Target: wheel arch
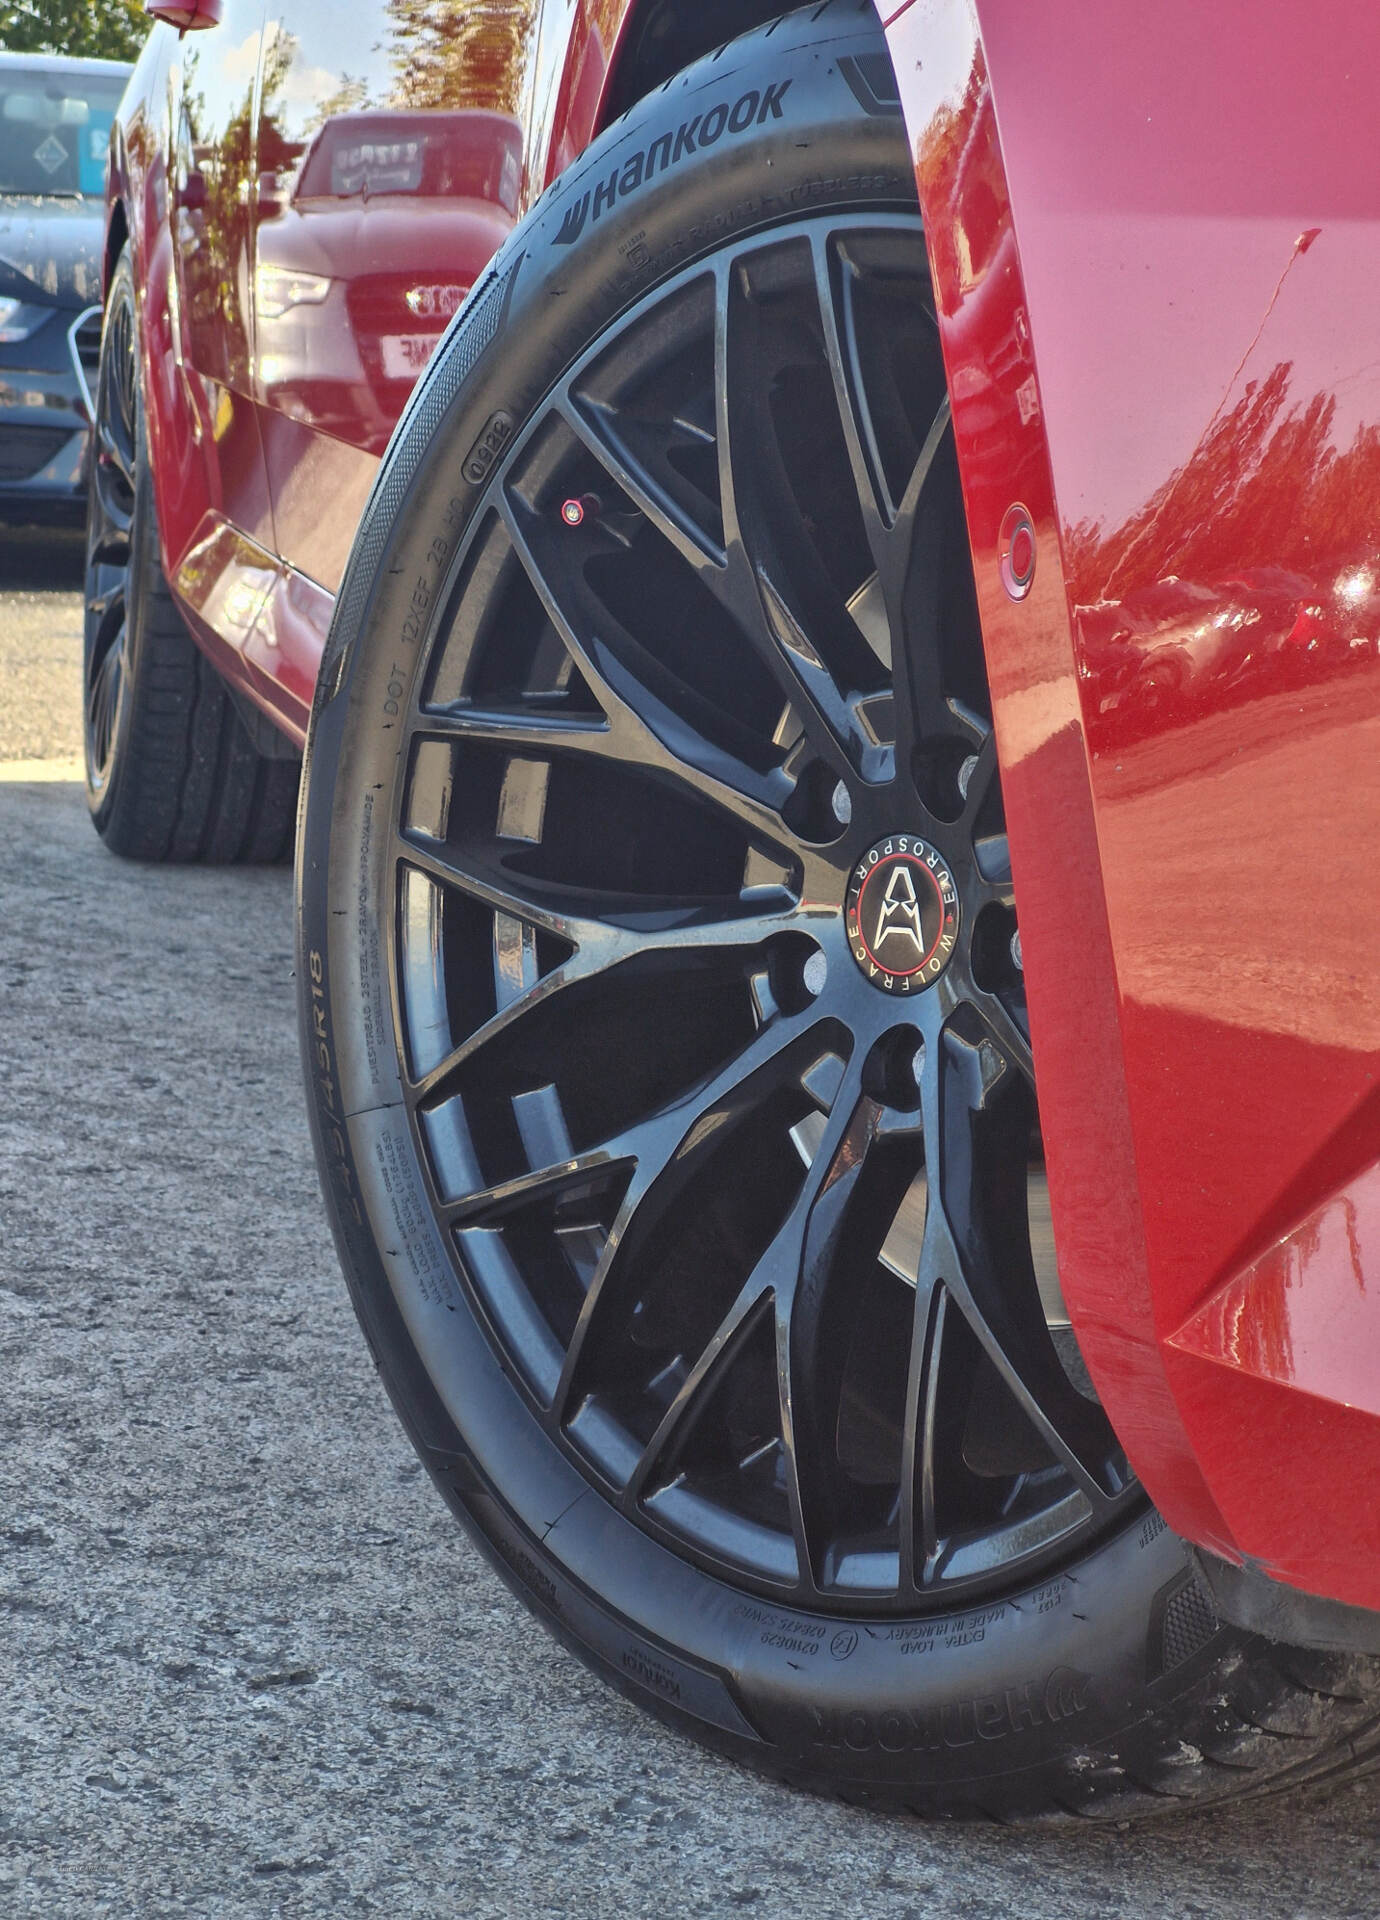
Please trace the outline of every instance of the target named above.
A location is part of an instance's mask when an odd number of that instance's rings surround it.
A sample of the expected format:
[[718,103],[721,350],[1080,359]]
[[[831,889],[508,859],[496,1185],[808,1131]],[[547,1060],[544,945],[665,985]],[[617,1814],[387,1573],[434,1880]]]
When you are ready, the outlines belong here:
[[[546,99],[537,102],[532,125],[548,129],[531,158],[540,186],[547,187],[608,126],[687,67],[745,33],[802,10],[781,0],[619,0],[602,10],[586,3],[554,31],[566,37]],[[876,0],[870,0],[879,20],[886,9]],[[558,9],[546,0],[546,17],[554,17]]]
[[794,10],[779,0],[632,0],[613,50],[594,131],[598,132],[691,63],[739,35]]

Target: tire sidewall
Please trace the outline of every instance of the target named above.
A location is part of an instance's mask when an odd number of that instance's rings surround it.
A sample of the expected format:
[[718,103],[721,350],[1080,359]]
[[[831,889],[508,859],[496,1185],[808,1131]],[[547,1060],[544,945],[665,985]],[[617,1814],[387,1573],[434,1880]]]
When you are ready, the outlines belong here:
[[[1076,1565],[992,1603],[906,1622],[809,1615],[737,1590],[684,1562],[608,1505],[537,1423],[482,1327],[435,1222],[402,1098],[388,942],[391,807],[405,712],[425,646],[485,490],[465,479],[494,429],[511,436],[589,339],[647,292],[728,239],[823,208],[914,206],[914,183],[896,118],[862,113],[838,66],[839,55],[879,43],[853,13],[834,39],[797,30],[751,36],[642,103],[544,196],[456,321],[403,419],[365,516],[322,666],[308,747],[298,850],[299,974],[303,1044],[315,1140],[340,1253],[359,1315],[399,1412],[437,1481],[513,1586],[584,1658],[653,1710],[755,1764],[889,1799],[919,1786],[959,1802],[993,1779],[1031,1775],[1030,1804],[1046,1797],[1049,1764],[1076,1745],[1105,1744],[1147,1711],[1157,1599],[1186,1577],[1182,1546],[1148,1513]],[[608,202],[591,224],[596,185],[627,176],[630,158],[706,111],[788,80],[782,115]],[[585,197],[579,239],[562,241]]]

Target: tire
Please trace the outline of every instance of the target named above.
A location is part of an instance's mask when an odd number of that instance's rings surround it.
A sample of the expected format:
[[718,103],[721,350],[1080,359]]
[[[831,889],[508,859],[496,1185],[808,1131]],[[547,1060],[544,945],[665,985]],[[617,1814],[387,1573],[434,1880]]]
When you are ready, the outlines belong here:
[[91,819],[106,846],[117,855],[152,862],[280,862],[292,852],[300,769],[294,758],[273,759],[258,753],[224,683],[191,639],[163,573],[145,424],[133,268],[126,246],[113,272],[103,331],[88,498],[83,687],[86,788]]
[[[1181,1548],[1134,1484],[1063,1323],[1039,1230],[1038,1138],[981,650],[910,164],[871,7],[838,0],[744,37],[635,107],[532,209],[454,324],[401,424],[363,522],[327,646],[309,739],[297,872],[302,1034],[316,1149],[340,1255],[360,1321],[398,1412],[444,1496],[519,1597],[590,1666],[662,1719],[751,1767],[846,1798],[954,1817],[1125,1816],[1328,1776],[1375,1749],[1376,1665],[1285,1651],[1220,1625]],[[879,836],[905,875],[851,953],[843,903]],[[911,909],[941,967],[909,998],[883,926]],[[892,1245],[923,1178],[926,1134],[942,1205]],[[833,875],[828,907],[802,920],[806,873]],[[963,914],[947,950],[935,854]],[[884,419],[864,410],[871,379],[891,395]],[[885,710],[890,633],[904,639]],[[849,510],[840,472],[871,493]]]

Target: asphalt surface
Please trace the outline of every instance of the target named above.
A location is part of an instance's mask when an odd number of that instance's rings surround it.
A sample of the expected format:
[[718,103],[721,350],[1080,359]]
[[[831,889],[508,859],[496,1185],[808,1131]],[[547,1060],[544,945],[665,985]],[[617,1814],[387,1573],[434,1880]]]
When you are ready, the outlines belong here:
[[440,1507],[388,1408],[345,1299],[318,1196],[298,1084],[287,873],[141,870],[111,860],[92,834],[72,768],[79,745],[79,609],[71,549],[0,541],[0,1916],[36,1916],[515,1916],[728,1914],[836,1916],[1371,1916],[1380,1910],[1380,1786],[1138,1828],[1024,1832],[935,1828],[815,1801],[756,1780],[667,1733],[597,1683],[528,1619]]

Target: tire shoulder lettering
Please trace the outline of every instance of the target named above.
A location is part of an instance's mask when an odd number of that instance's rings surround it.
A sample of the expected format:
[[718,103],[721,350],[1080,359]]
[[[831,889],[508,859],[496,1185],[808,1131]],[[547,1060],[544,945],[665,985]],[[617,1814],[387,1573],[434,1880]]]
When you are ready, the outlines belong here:
[[653,177],[660,162],[662,172],[671,169],[704,146],[713,146],[725,133],[736,136],[785,117],[783,101],[793,82],[790,78],[767,85],[765,89],[751,89],[731,103],[726,100],[682,122],[674,132],[663,134],[627,161],[616,164],[607,178],[574,198],[567,207],[553,243],[558,246],[573,245],[625,196]]

